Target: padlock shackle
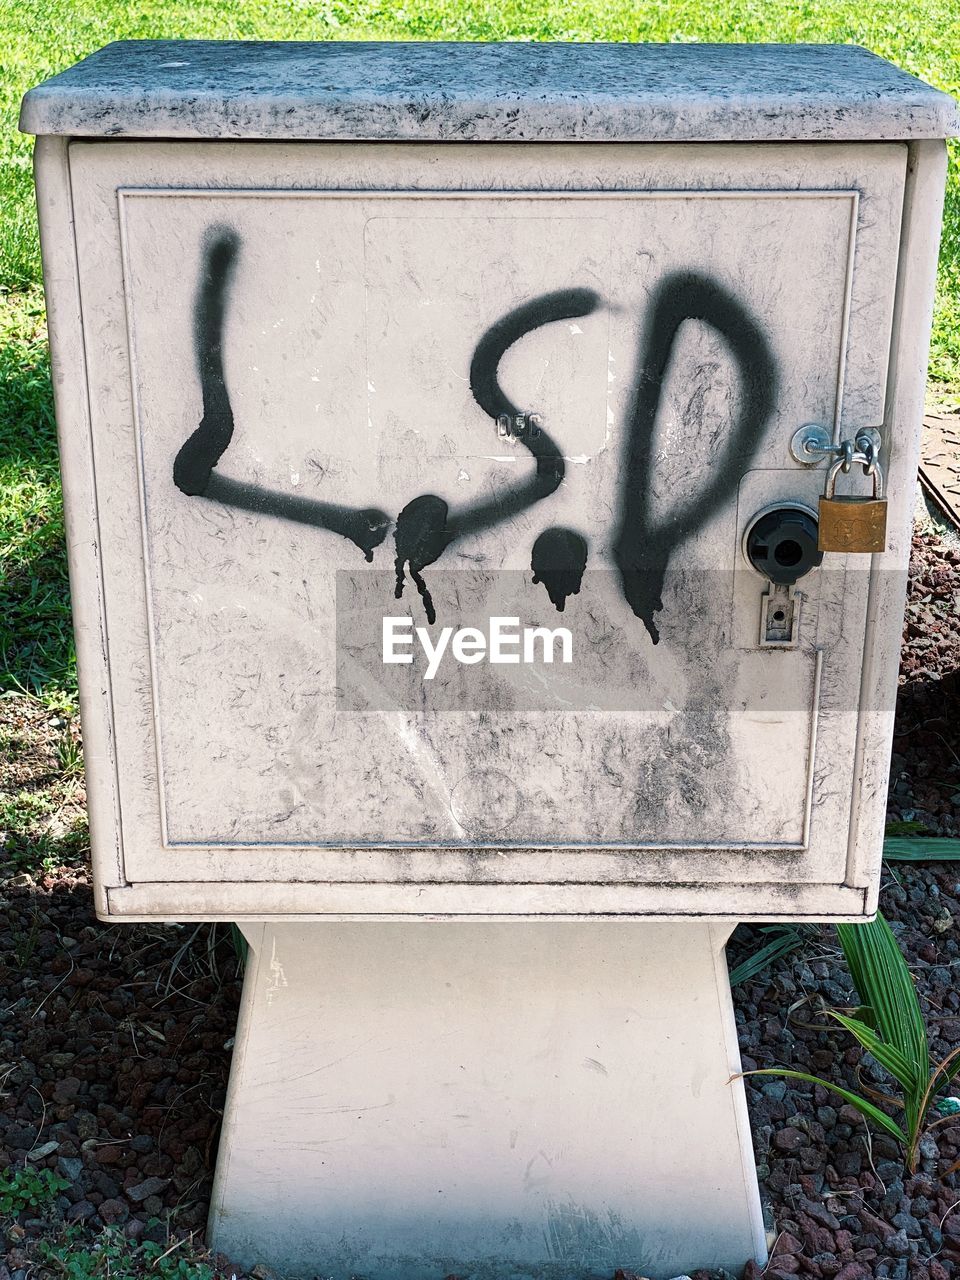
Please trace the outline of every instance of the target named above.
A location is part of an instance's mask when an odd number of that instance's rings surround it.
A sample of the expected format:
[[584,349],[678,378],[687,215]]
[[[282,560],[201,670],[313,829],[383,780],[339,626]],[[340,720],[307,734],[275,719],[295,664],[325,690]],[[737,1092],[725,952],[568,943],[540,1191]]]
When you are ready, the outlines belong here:
[[[852,456],[850,464],[858,462],[863,466],[865,474],[872,477],[873,483],[873,500],[881,500],[883,496],[883,475],[881,466],[875,457],[871,458],[858,450]],[[824,497],[829,500],[834,498],[837,477],[841,471],[849,470],[845,457],[841,457],[832,464],[828,472],[825,486]]]

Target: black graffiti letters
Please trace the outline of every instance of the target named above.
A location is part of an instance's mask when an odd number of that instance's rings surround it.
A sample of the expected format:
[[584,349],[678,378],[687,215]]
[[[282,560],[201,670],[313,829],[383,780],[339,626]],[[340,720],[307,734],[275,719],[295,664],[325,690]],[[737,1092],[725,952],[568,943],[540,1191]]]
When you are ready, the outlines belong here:
[[374,549],[386,539],[391,522],[387,514],[375,508],[357,509],[305,498],[234,480],[214,472],[203,494],[207,498],[237,509],[281,518],[327,530],[345,537],[359,548],[368,562],[372,562]]
[[[523,442],[536,460],[536,471],[530,480],[452,515],[445,500],[434,495],[422,495],[406,505],[399,515],[395,534],[397,583],[395,597],[402,597],[405,563],[422,597],[429,622],[435,622],[434,606],[421,571],[436,560],[454,540],[468,534],[475,534],[508,519],[549,496],[559,487],[565,472],[564,458],[548,433],[542,430],[536,437],[526,437]],[[498,380],[498,367],[506,351],[524,336],[548,323],[584,317],[602,305],[598,295],[587,289],[570,289],[543,295],[506,314],[485,332],[475,349],[470,368],[470,388],[476,402],[495,424],[501,413],[514,417],[519,411],[502,390]]]
[[204,410],[200,425],[179,450],[173,465],[173,481],[188,496],[201,496],[238,509],[290,520],[328,530],[351,540],[371,562],[374,549],[384,541],[391,523],[387,514],[375,508],[357,509],[309,499],[229,479],[214,471],[234,435],[234,420],[224,375],[222,345],[226,305],[239,248],[239,237],[231,228],[212,228],[205,237],[203,266],[195,303],[194,322],[195,349]]
[[[680,273],[665,278],[654,293],[641,346],[628,439],[619,528],[613,551],[620,573],[625,598],[656,644],[660,638],[654,615],[663,608],[661,597],[666,571],[672,554],[728,500],[758,449],[776,398],[777,372],[772,353],[759,327],[733,295],[712,280],[694,273]],[[673,510],[661,525],[653,523],[651,483],[658,412],[670,358],[681,326],[690,319],[707,322],[725,338],[736,361],[742,383],[739,414],[724,451],[713,461],[711,481],[687,506]]]
[[214,468],[233,437],[234,420],[225,381],[222,352],[222,341],[226,301],[234,273],[240,240],[232,229],[216,229],[207,233],[203,267],[194,309],[194,339],[202,396],[203,414],[198,428],[187,440],[178,452],[173,469],[174,482],[181,491],[191,496],[204,495]]
[[[770,347],[759,325],[735,297],[714,280],[689,271],[664,278],[653,295],[641,340],[627,434],[618,529],[611,549],[625,599],[656,644],[660,637],[654,616],[663,608],[661,596],[667,567],[673,554],[729,500],[759,447],[776,399],[777,369]],[[565,477],[565,462],[559,448],[546,430],[520,437],[536,464],[533,474],[487,499],[454,511],[440,494],[420,494],[405,505],[394,521],[383,510],[327,503],[232,479],[216,470],[234,435],[234,419],[224,370],[223,343],[227,307],[241,246],[235,230],[216,226],[205,235],[194,309],[194,344],[202,401],[201,423],[179,449],[173,464],[173,481],[183,494],[329,531],[357,545],[369,563],[394,522],[396,597],[402,597],[407,571],[420,594],[429,623],[436,622],[436,611],[423,573],[459,538],[489,529],[552,497]],[[652,476],[656,453],[655,436],[662,395],[678,333],[688,319],[707,323],[724,339],[736,364],[741,384],[737,415],[724,448],[712,462],[710,480],[696,496],[657,523],[653,515]],[[520,413],[499,384],[499,367],[508,349],[541,326],[590,315],[604,304],[594,291],[574,287],[542,295],[508,312],[482,333],[470,362],[469,383],[474,400],[494,424],[503,413],[512,419]],[[563,612],[567,599],[580,591],[588,556],[588,541],[576,530],[555,526],[544,529],[533,542],[531,565],[534,584],[542,583],[555,607]]]

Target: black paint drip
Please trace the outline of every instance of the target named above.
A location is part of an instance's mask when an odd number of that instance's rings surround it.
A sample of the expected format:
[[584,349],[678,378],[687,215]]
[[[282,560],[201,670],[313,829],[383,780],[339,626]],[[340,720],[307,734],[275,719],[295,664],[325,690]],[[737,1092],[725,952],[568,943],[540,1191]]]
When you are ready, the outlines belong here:
[[582,536],[574,531],[563,527],[552,527],[543,531],[535,541],[532,551],[531,565],[534,584],[543,583],[550,599],[559,612],[563,612],[567,596],[579,594],[588,556],[588,543]]
[[[774,407],[779,379],[775,360],[761,328],[740,303],[718,283],[696,273],[675,273],[663,280],[653,296],[637,373],[622,494],[621,519],[613,553],[620,572],[624,595],[636,616],[642,620],[655,645],[660,639],[654,615],[663,608],[662,593],[668,563],[673,552],[735,494],[739,481],[759,448],[766,423]],[[712,478],[704,490],[682,508],[670,512],[664,523],[656,526],[651,519],[652,498],[650,482],[655,462],[654,440],[661,395],[678,331],[686,320],[702,320],[716,329],[726,340],[739,369],[742,385],[739,415],[726,447],[714,462]],[[693,439],[690,448],[701,447]]]
[[[489,499],[450,515],[446,501],[433,495],[421,495],[406,506],[399,516],[396,529],[397,598],[402,597],[405,565],[409,563],[411,576],[423,598],[429,622],[435,622],[433,603],[422,577],[422,569],[435,562],[452,542],[465,535],[477,533],[505,521],[555,492],[564,477],[565,465],[559,449],[546,431],[522,441],[537,462],[534,477]],[[470,367],[470,387],[476,403],[495,423],[501,414],[515,415],[520,411],[503,392],[498,380],[498,367],[507,350],[526,335],[547,324],[587,316],[602,305],[601,297],[589,289],[568,289],[542,295],[504,315],[483,334],[475,348]]]
[[180,491],[189,496],[201,496],[233,508],[284,519],[334,532],[356,544],[370,563],[374,549],[384,541],[391,522],[387,514],[375,508],[361,509],[313,500],[230,479],[213,471],[233,438],[234,420],[223,368],[222,344],[227,300],[240,246],[239,236],[232,228],[211,228],[204,239],[202,270],[195,300],[194,319],[195,350],[202,395],[203,413],[199,426],[185,442],[174,459],[173,478]]
[[409,566],[410,573],[423,602],[428,623],[432,625],[437,619],[431,594],[422,576],[422,569],[438,559],[454,536],[447,529],[448,505],[441,497],[428,494],[418,496],[405,506],[399,514],[395,530],[396,557],[395,561],[396,577],[395,598],[399,599],[403,596],[405,566]]

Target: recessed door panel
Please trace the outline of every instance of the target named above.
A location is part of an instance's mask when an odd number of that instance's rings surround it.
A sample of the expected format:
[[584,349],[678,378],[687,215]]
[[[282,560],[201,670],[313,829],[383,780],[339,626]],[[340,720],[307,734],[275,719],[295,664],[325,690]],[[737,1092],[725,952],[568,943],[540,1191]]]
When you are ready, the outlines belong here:
[[[103,472],[137,497],[104,514],[109,609],[121,617],[123,573],[142,579],[142,616],[117,623],[117,651],[131,656],[127,731],[153,769],[121,778],[132,815],[157,807],[164,851],[151,859],[141,830],[128,847],[134,879],[287,878],[395,879],[423,872],[469,878],[464,850],[495,846],[508,851],[492,878],[531,878],[528,849],[570,850],[547,878],[619,879],[629,854],[631,878],[684,877],[684,862],[722,878],[824,880],[845,848],[859,708],[848,675],[861,664],[866,595],[839,556],[806,580],[796,647],[774,652],[756,642],[763,584],[740,553],[744,524],[769,500],[815,501],[820,479],[790,461],[789,437],[806,420],[849,429],[881,421],[903,175],[903,149],[883,146],[859,162],[853,149],[776,148],[763,163],[749,148],[639,148],[613,163],[602,191],[553,149],[503,149],[499,160],[436,155],[427,191],[410,148],[364,149],[370,189],[347,189],[335,148],[253,148],[242,170],[234,148],[206,148],[217,182],[177,147],[129,146],[119,168],[102,145],[75,147],[83,289],[121,305],[131,393],[113,392],[94,434]],[[89,221],[115,201],[121,253],[98,266]],[[385,662],[385,618],[410,619],[394,629],[411,661]],[[497,661],[490,619],[515,619]]]

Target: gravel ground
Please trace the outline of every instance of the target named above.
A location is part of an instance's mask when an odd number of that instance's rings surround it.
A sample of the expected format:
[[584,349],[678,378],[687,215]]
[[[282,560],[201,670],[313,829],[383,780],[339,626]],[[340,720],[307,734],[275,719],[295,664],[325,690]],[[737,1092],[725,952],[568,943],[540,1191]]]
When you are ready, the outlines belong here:
[[[895,1280],[942,1280],[960,1274],[960,1178],[946,1171],[960,1158],[960,1115],[924,1141],[918,1175],[906,1177],[896,1142],[867,1128],[858,1113],[822,1087],[755,1076],[746,1082],[763,1198],[771,1205],[778,1237],[773,1260],[764,1273],[767,1280],[788,1276],[865,1280],[869,1277],[891,1277]],[[829,1025],[823,1007],[857,1004],[832,928],[814,928],[804,947],[734,993],[744,1068],[790,1066],[857,1090],[858,1082],[883,1091],[885,1076],[841,1028]],[[914,975],[928,1021],[933,1059],[938,1062],[960,1041],[960,863],[932,867],[897,866],[897,879],[887,873],[880,903],[896,934]],[[731,955],[756,948],[749,929],[740,927]]]
[[888,807],[888,821],[905,823],[904,832],[953,837],[960,835],[960,538],[928,523],[915,532],[909,582]]
[[[194,1233],[199,1241],[205,1221],[240,991],[237,958],[225,927],[111,927],[95,920],[89,881],[83,874],[47,876],[37,885],[9,883],[2,888],[0,940],[0,1084],[0,1169],[29,1162],[60,1174],[69,1184],[57,1201],[55,1217],[93,1229],[120,1225],[129,1239],[162,1241]],[[29,1264],[31,1239],[45,1234],[46,1222],[23,1215],[7,1233],[6,1270],[15,1275]]]
[[[95,921],[86,870],[50,867],[44,875],[27,876],[15,834],[7,840],[8,863],[0,871],[0,1170],[32,1165],[58,1173],[67,1185],[47,1211],[8,1222],[0,1280],[21,1280],[65,1274],[37,1262],[37,1242],[72,1226],[76,1241],[91,1240],[107,1225],[133,1242],[151,1239],[200,1254],[240,989],[238,960],[226,926],[109,926]],[[960,1156],[960,1117],[926,1142],[918,1176],[906,1178],[895,1143],[866,1129],[859,1116],[822,1088],[754,1077],[746,1081],[761,1182],[777,1244],[765,1280],[796,1276],[846,1280],[943,1280],[960,1275],[960,1178],[946,1171]],[[956,704],[960,641],[960,544],[929,527],[915,538],[892,781],[891,818],[935,833],[956,835],[960,794],[960,716]],[[875,1086],[883,1078],[842,1030],[827,1023],[824,1006],[855,1002],[832,929],[810,927],[801,948],[734,992],[745,1068],[791,1065],[856,1088],[858,1074]],[[929,867],[902,865],[886,875],[881,900],[913,970],[931,1026],[933,1055],[939,1058],[960,1042],[960,862]],[[16,746],[7,786],[49,785],[64,769],[61,723],[33,702],[0,700],[0,731]],[[75,783],[46,822],[71,835],[84,795]],[[730,948],[733,963],[760,945],[750,927],[740,927]],[[225,1259],[209,1259],[215,1275],[245,1277]]]

